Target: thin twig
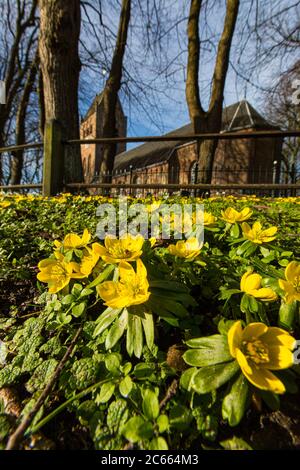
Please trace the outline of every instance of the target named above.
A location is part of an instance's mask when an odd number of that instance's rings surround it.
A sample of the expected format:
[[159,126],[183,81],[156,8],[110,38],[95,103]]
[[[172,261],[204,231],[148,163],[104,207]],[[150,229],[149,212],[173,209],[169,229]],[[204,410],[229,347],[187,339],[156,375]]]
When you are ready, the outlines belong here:
[[174,379],[171,384],[168,388],[165,396],[162,400],[159,405],[160,411],[165,407],[168,402],[176,393],[178,386],[178,380],[176,379]]
[[17,449],[21,441],[26,430],[30,425],[34,417],[41,407],[50,393],[62,370],[73,350],[76,344],[78,338],[82,330],[83,326],[80,326],[77,331],[60,363],[58,365],[51,379],[41,394],[32,410],[25,416],[17,428],[14,432],[9,439],[5,450],[12,450]]

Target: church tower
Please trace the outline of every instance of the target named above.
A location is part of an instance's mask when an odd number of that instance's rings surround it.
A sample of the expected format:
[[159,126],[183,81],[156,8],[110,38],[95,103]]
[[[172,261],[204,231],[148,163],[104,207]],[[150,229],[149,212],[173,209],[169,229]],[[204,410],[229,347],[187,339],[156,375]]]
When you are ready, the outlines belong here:
[[[84,117],[81,121],[80,128],[80,139],[94,139],[103,137],[103,107],[102,92],[101,94],[96,95],[92,104]],[[90,144],[88,143],[81,145],[81,154],[84,178],[85,183],[90,183],[96,181],[99,174],[100,165],[103,154],[103,144]],[[120,137],[126,137],[127,133],[127,118],[124,114],[119,98],[118,97],[116,109],[116,121],[117,135]],[[117,154],[126,151],[126,143],[119,143],[117,146]]]

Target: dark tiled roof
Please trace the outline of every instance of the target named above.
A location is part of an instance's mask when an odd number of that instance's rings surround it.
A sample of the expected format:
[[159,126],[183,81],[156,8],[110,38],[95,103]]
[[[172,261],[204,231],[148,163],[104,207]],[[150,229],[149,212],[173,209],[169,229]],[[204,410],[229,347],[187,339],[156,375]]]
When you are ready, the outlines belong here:
[[[118,154],[115,159],[114,170],[128,170],[130,164],[135,168],[142,168],[154,164],[160,163],[168,160],[176,147],[183,143],[180,141],[173,141],[169,142],[149,142],[128,151]],[[222,132],[235,131],[249,128],[269,130],[275,128],[263,118],[248,102],[244,100],[233,104],[223,109],[222,118]],[[164,135],[184,135],[193,134],[192,124],[191,123]]]

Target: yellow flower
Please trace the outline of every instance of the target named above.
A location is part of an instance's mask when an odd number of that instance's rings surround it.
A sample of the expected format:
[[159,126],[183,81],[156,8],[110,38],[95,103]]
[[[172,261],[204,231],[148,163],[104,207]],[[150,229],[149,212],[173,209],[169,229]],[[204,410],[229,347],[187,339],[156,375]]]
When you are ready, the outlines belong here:
[[97,286],[97,290],[101,298],[105,301],[105,305],[112,308],[123,308],[144,303],[149,299],[150,293],[148,290],[149,286],[147,278],[147,271],[141,260],[137,258],[136,265],[136,273],[132,267],[128,262],[121,261],[119,265],[119,275],[120,277],[118,282],[111,281],[107,281]]
[[183,240],[178,241],[175,246],[174,244],[168,246],[168,249],[171,254],[179,257],[189,259],[193,259],[199,255],[201,249],[203,244],[201,242],[201,245],[196,237],[192,237],[185,241]]
[[54,241],[54,244],[58,249],[62,247],[66,250],[76,249],[84,247],[90,242],[91,236],[91,235],[87,229],[85,229],[81,238],[78,234],[71,233],[66,235],[62,243],[57,240]]
[[38,266],[41,272],[37,275],[38,280],[42,282],[48,283],[48,288],[50,293],[56,293],[62,289],[67,286],[72,278],[80,278],[85,277],[80,272],[78,263],[71,262],[65,262],[64,257],[61,253],[55,252],[55,259],[49,258],[41,261]]
[[215,216],[208,212],[204,211],[203,220],[203,221],[204,226],[207,226],[215,224],[217,219]]
[[253,224],[252,229],[247,222],[242,223],[242,228],[244,237],[251,241],[253,243],[260,244],[269,242],[275,239],[277,237],[273,235],[275,235],[277,231],[277,227],[273,226],[267,229],[263,230],[262,229],[261,223],[257,221]]
[[0,201],[0,208],[6,208],[10,206],[11,204],[11,202],[7,201],[3,200],[5,201]]
[[93,243],[92,248],[86,247],[87,252],[88,254],[83,256],[81,260],[80,267],[80,272],[85,275],[85,277],[89,276],[98,262],[100,256],[98,252],[97,251],[97,243]]
[[279,279],[279,285],[281,289],[285,291],[285,303],[291,303],[296,300],[296,301],[300,301],[300,263],[296,261],[291,261],[286,267],[285,272],[285,276],[286,280]]
[[277,299],[277,295],[272,289],[267,287],[262,289],[261,284],[262,277],[258,274],[254,272],[253,274],[251,270],[247,270],[243,275],[240,282],[240,290],[245,293],[259,299],[263,301],[273,301]]
[[118,263],[122,261],[133,261],[140,257],[142,253],[142,247],[144,242],[144,238],[140,235],[133,237],[128,234],[125,238],[117,239],[107,236],[104,241],[105,247],[99,244],[96,244],[95,250],[105,262],[113,264]]
[[228,342],[231,355],[236,359],[240,366],[243,373],[250,382],[259,389],[271,391],[275,393],[281,394],[285,392],[285,385],[270,371],[290,368],[293,364],[293,355],[292,351],[295,344],[295,339],[288,333],[282,329],[275,327],[270,327],[260,322],[248,324],[243,330],[241,325],[241,321],[238,321],[233,324],[228,333]]
[[241,212],[239,212],[235,209],[231,207],[230,207],[225,210],[221,211],[222,219],[231,224],[233,224],[237,222],[242,222],[249,219],[252,215],[253,211],[248,207],[243,208]]

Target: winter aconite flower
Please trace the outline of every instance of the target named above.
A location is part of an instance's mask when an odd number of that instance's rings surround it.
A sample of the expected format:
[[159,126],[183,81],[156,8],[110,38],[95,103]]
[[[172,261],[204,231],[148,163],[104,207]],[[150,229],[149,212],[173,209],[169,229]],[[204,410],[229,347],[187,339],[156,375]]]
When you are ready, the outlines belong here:
[[273,226],[267,229],[263,230],[262,227],[261,223],[257,221],[253,224],[252,228],[250,227],[248,223],[244,222],[242,225],[243,234],[245,238],[249,240],[253,243],[258,244],[266,243],[274,240],[276,237],[275,235],[277,231],[277,227]]
[[267,287],[261,287],[262,277],[258,274],[254,272],[253,274],[251,270],[247,270],[243,275],[241,279],[240,286],[241,291],[247,294],[259,299],[263,301],[273,301],[277,299],[277,295],[271,288]]
[[212,225],[216,223],[217,219],[215,216],[208,212],[204,211],[203,218],[203,222],[204,226],[207,226]]
[[139,258],[136,262],[136,273],[131,264],[121,261],[119,265],[119,275],[120,277],[118,282],[111,281],[107,281],[97,286],[97,290],[101,298],[105,301],[105,305],[112,308],[123,308],[144,303],[149,299],[150,293],[148,290],[149,286],[147,278],[147,271],[144,265]]
[[233,324],[228,333],[228,341],[230,353],[237,361],[243,373],[250,382],[259,389],[271,391],[278,394],[285,393],[285,387],[282,381],[270,370],[277,370],[289,368],[293,365],[293,355],[292,351],[295,344],[295,339],[288,333],[284,330],[276,327],[269,327],[263,323],[251,323],[243,329],[240,320]]
[[98,261],[100,256],[97,250],[97,243],[93,243],[92,247],[86,247],[85,253],[81,260],[80,267],[80,272],[86,276],[89,276],[92,272]]
[[222,218],[228,223],[233,224],[237,222],[242,222],[248,220],[252,215],[253,211],[248,207],[243,208],[241,212],[239,212],[235,209],[231,207],[230,207],[225,210],[221,211]]
[[181,258],[192,259],[196,258],[199,254],[202,247],[202,243],[201,245],[196,237],[192,237],[185,241],[183,240],[178,241],[175,245],[170,245],[168,246],[168,250],[172,255],[177,256]]
[[300,301],[300,263],[296,261],[292,261],[286,266],[285,273],[285,280],[280,279],[278,282],[280,287],[285,293],[285,303],[291,303],[294,301]]
[[38,280],[42,282],[48,283],[48,287],[49,293],[56,293],[68,285],[71,279],[76,278],[81,278],[85,276],[80,272],[78,263],[71,262],[66,262],[63,255],[57,251],[53,254],[55,255],[55,259],[49,258],[41,261],[38,265],[40,272],[37,276]]
[[95,250],[105,262],[113,264],[118,263],[122,261],[133,261],[137,259],[141,256],[142,252],[142,248],[144,243],[144,238],[140,235],[134,237],[128,234],[125,238],[117,239],[108,236],[105,238],[104,245],[96,244]]
[[83,233],[82,237],[74,233],[67,234],[64,239],[62,243],[57,240],[54,241],[54,244],[57,249],[60,249],[61,247],[65,250],[71,250],[85,247],[90,241],[91,237],[91,235],[87,229],[85,229]]

